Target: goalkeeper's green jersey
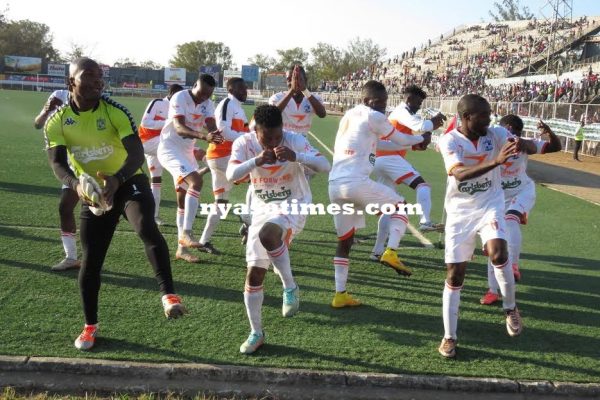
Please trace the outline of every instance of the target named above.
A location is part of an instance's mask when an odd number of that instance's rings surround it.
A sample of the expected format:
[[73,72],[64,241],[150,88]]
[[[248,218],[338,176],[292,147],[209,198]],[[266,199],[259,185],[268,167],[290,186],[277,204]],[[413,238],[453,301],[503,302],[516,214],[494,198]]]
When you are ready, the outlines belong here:
[[[121,141],[125,137],[133,134],[137,136],[137,128],[130,113],[125,107],[111,99],[103,96],[95,108],[84,112],[78,110],[72,102],[67,103],[56,112],[47,122],[44,129],[46,144],[47,148],[63,145],[67,147],[69,158],[77,176],[84,172],[95,178],[98,172],[102,172],[107,175],[114,175],[123,165],[127,157],[127,153]],[[142,173],[141,168],[137,173]]]

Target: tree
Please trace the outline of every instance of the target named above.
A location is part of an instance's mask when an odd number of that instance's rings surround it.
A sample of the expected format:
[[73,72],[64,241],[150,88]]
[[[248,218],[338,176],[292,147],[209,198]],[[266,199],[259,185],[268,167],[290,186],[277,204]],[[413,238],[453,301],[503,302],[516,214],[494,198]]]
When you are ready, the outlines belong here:
[[494,13],[491,9],[489,12],[490,15],[496,22],[503,21],[526,20],[531,19],[535,16],[531,13],[528,7],[520,7],[520,0],[501,0],[501,2],[497,1],[493,3],[497,13]]
[[66,62],[70,62],[78,59],[87,55],[88,53],[87,48],[83,45],[74,42],[70,42],[70,50],[66,53],[64,61]]
[[309,87],[316,87],[324,80],[336,80],[350,72],[347,60],[349,59],[344,51],[328,43],[319,42],[315,47],[311,48],[311,62],[307,67],[309,83]]
[[280,72],[284,72],[288,70],[292,65],[296,64],[300,64],[305,65],[308,59],[308,53],[301,48],[298,47],[285,50],[280,49],[276,50],[278,54],[279,58],[276,63],[273,69]]
[[144,61],[139,64],[140,68],[144,68],[148,69],[157,70],[163,69],[163,66],[160,64],[151,60],[147,60],[145,61]]
[[0,54],[20,56],[38,57],[52,61],[56,61],[60,60],[59,52],[52,45],[53,38],[48,26],[44,24],[28,20],[6,21],[3,14],[3,21],[0,25]]
[[223,69],[228,69],[232,63],[232,58],[230,48],[221,42],[193,41],[195,42],[187,42],[176,46],[176,53],[170,61],[171,66],[175,67],[184,68],[189,71],[199,71],[200,66],[220,64]]
[[264,54],[259,54],[255,55],[247,60],[250,65],[255,65],[259,67],[262,71],[268,71],[272,70],[276,62],[274,58]]
[[347,60],[346,61],[352,72],[366,67],[381,60],[386,54],[387,50],[384,48],[377,45],[370,39],[361,40],[359,36],[350,41],[346,53]]
[[129,59],[127,56],[126,58],[122,58],[115,61],[113,65],[113,67],[118,68],[139,68],[139,66],[136,61]]

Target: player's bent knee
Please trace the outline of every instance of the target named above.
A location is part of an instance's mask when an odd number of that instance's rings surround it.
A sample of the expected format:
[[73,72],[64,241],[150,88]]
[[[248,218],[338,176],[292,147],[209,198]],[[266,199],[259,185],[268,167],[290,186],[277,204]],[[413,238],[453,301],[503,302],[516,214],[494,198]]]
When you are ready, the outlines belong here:
[[282,235],[283,231],[279,225],[273,223],[267,222],[263,226],[260,230],[258,235],[262,245],[268,250],[271,249],[278,244],[281,240]]
[[414,178],[410,184],[408,185],[414,190],[416,190],[419,185],[422,184],[426,183],[426,182],[421,176],[417,176],[419,177]]

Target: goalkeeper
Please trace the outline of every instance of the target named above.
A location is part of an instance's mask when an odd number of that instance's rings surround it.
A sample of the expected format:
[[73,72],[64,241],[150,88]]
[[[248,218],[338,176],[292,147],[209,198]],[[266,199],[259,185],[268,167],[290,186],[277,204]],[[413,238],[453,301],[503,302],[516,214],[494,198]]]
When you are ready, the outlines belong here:
[[[81,214],[80,233],[83,252],[82,266],[79,275],[79,283],[85,318],[84,330],[74,343],[76,348],[87,351],[94,346],[98,322],[97,313],[100,284],[100,273],[106,253],[121,215],[125,216],[144,243],[146,254],[152,266],[162,294],[162,304],[167,318],[181,316],[185,311],[180,299],[174,292],[168,247],[155,222],[154,215],[155,205],[147,176],[141,170],[144,159],[143,146],[137,134],[137,129],[127,109],[109,98],[102,96],[103,86],[102,70],[96,62],[88,58],[80,58],[70,65],[68,85],[71,100],[49,119],[44,129],[50,165],[58,179],[77,192],[83,203]],[[78,179],[68,167],[67,156],[71,161]]]

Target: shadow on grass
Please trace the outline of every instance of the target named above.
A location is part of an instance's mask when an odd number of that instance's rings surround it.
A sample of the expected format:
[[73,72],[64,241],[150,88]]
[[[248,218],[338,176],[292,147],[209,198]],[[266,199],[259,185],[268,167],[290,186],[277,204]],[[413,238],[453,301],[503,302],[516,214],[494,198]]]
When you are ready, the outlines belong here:
[[61,187],[59,182],[56,183],[56,186],[49,186],[33,185],[20,183],[8,182],[0,181],[0,191],[11,192],[26,195],[37,195],[54,197],[59,198],[61,193]]
[[57,226],[56,228],[57,238],[53,239],[41,236],[29,234],[22,231],[27,228],[19,229],[4,227],[0,227],[0,236],[2,236],[19,239],[25,240],[33,242],[40,242],[53,243],[59,245],[60,241],[58,238],[58,233],[60,232],[60,228]]

